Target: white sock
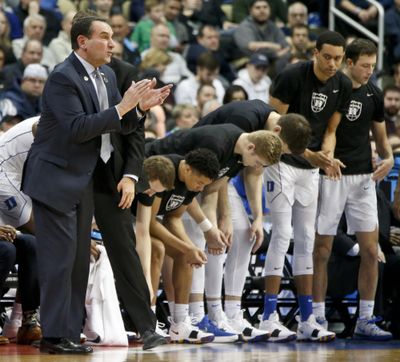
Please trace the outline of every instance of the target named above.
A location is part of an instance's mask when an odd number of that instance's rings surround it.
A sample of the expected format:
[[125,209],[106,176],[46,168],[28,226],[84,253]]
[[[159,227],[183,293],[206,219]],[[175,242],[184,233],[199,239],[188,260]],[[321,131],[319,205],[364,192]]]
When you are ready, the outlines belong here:
[[168,301],[169,310],[171,318],[173,319],[174,317],[174,311],[175,305],[174,301]]
[[362,319],[369,319],[372,317],[374,308],[374,300],[360,300],[359,305],[359,317]]
[[223,310],[222,309],[222,304],[221,299],[216,299],[218,300],[207,300],[207,306],[208,314],[210,319],[215,321],[219,321],[222,317]]
[[205,314],[204,309],[204,302],[202,301],[198,301],[196,302],[190,302],[189,305],[189,311],[190,315],[196,318],[199,323],[203,318]]
[[325,302],[314,302],[312,303],[313,309],[313,313],[315,316],[316,317],[324,318],[325,320]]
[[233,319],[237,313],[241,311],[241,301],[239,300],[225,300],[225,312],[228,319]]
[[189,305],[187,304],[175,304],[174,309],[174,319],[175,323],[179,323],[184,321],[189,315]]

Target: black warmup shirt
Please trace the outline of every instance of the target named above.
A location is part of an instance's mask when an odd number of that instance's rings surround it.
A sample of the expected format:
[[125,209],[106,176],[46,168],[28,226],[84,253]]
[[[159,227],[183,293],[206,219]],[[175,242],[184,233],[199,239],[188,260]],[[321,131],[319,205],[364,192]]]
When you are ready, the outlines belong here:
[[[345,114],[348,108],[349,99],[352,89],[352,84],[349,78],[339,71],[332,77],[327,82],[323,83],[315,76],[313,69],[313,61],[307,61],[290,65],[277,76],[271,88],[271,95],[284,103],[289,104],[288,113],[298,113],[304,116],[309,122],[312,129],[312,140],[308,147],[311,151],[320,151],[322,140],[329,120],[335,111]],[[305,159],[299,156],[284,154],[281,159],[284,162],[299,168],[313,168]]]
[[369,136],[369,132],[371,128],[372,122],[384,122],[384,112],[383,95],[381,90],[370,81],[367,84],[353,90],[350,98],[350,102],[348,110],[342,118],[336,132],[336,137],[337,141],[335,151],[335,157],[341,160],[347,167],[342,169],[342,173],[346,175],[371,173],[373,171],[371,159],[371,149]]
[[229,124],[227,123],[233,124],[240,128],[245,132],[249,133],[255,131],[264,129],[266,121],[272,111],[276,110],[266,103],[260,100],[250,100],[248,101],[238,101],[229,103],[218,108],[201,119],[194,127],[198,127],[206,125]]
[[152,196],[149,196],[143,192],[148,189],[149,186],[145,184],[147,182],[138,183],[138,191],[132,209],[136,211],[137,201],[146,206],[152,206],[155,197],[161,198],[160,209],[159,207],[158,215],[163,215],[176,209],[183,205],[188,205],[198,193],[187,190],[185,183],[179,180],[178,172],[180,163],[185,157],[173,154],[172,154],[170,155],[163,155],[168,158],[173,162],[175,169],[175,179],[174,188],[171,190],[158,193]]
[[145,144],[145,150],[146,158],[153,155],[178,154],[183,156],[194,149],[203,148],[209,149],[215,153],[220,164],[219,178],[224,176],[231,177],[235,176],[243,167],[240,155],[234,153],[234,148],[239,136],[244,132],[238,127],[231,124],[225,124],[221,125],[212,125],[184,130],[179,130],[164,138],[156,140]]

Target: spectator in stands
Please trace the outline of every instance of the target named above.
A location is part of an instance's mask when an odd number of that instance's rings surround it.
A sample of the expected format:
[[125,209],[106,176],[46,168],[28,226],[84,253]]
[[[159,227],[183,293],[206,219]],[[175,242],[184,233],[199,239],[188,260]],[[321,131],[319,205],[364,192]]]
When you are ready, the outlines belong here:
[[21,24],[19,19],[15,14],[9,3],[6,4],[6,0],[0,0],[0,8],[5,14],[9,23],[10,27],[10,38],[11,40],[19,38],[23,36],[22,28],[22,24]]
[[4,76],[4,89],[6,90],[12,87],[14,83],[20,84],[24,70],[27,65],[32,64],[40,63],[42,60],[43,50],[42,43],[37,40],[28,40],[24,45],[21,56],[16,62],[5,66],[3,70]]
[[111,0],[94,0],[93,2],[94,4],[96,13],[100,16],[106,19],[110,19],[112,7],[113,7],[113,1]]
[[[151,32],[152,28],[156,25],[164,22],[164,3],[160,0],[147,0],[145,3],[146,16],[144,17],[137,23],[131,36],[131,40],[136,43],[138,47],[140,52],[142,52],[150,47],[150,40]],[[171,34],[175,35],[174,29],[172,25],[167,23],[169,29]],[[174,44],[169,44],[173,47],[174,47]]]
[[393,77],[394,85],[400,87],[400,61],[393,65]]
[[291,31],[291,35],[288,41],[290,45],[290,51],[283,56],[276,62],[275,71],[278,74],[286,65],[291,63],[293,56],[301,57],[305,60],[310,60],[312,57],[312,50],[315,46],[314,42],[310,42],[310,35],[308,26],[304,24],[297,24],[292,27]]
[[56,64],[57,64],[65,60],[65,59],[71,52],[71,40],[70,33],[72,25],[72,20],[76,12],[74,11],[69,11],[64,17],[61,23],[61,29],[57,37],[52,40],[49,45],[49,49],[50,49],[53,55]]
[[[52,10],[45,9],[40,6],[40,0],[20,0],[18,6],[14,9],[15,15],[19,18],[20,24],[24,26],[25,21],[28,16],[36,15],[40,15],[44,17],[46,25],[43,40],[44,45],[48,45],[53,38],[57,37],[60,30],[60,26],[61,16],[59,13]],[[17,57],[19,56],[15,54]]]
[[188,31],[184,24],[179,21],[179,15],[182,8],[182,4],[180,0],[166,0],[165,3],[164,14],[166,21],[172,25],[174,29],[176,35],[177,45],[173,48],[177,52],[182,53],[186,45],[189,41],[189,36]]
[[[18,331],[16,340],[18,344],[29,344],[42,338],[41,329],[38,320],[37,310],[39,306],[39,291],[36,255],[36,241],[34,236],[27,234],[18,233],[14,227],[8,226],[0,226],[0,292],[3,287],[6,279],[9,273],[16,263],[18,264],[18,286],[21,300],[23,315],[22,324]],[[1,338],[0,343],[7,343],[7,339]]]
[[287,37],[290,37],[292,34],[292,30],[294,26],[299,25],[307,25],[308,23],[308,11],[307,7],[304,3],[296,1],[297,2],[292,3],[288,8],[288,21],[286,26],[282,27],[282,30]]
[[[271,20],[273,21],[280,27],[287,22],[287,6],[286,1],[282,0],[267,0],[270,6],[271,12]],[[234,0],[232,6],[232,21],[235,23],[239,23],[245,19],[249,15],[249,11],[251,0]]]
[[175,123],[175,127],[168,133],[172,133],[178,130],[192,128],[199,120],[199,113],[197,108],[190,104],[179,104],[174,107],[172,111],[172,117]]
[[223,104],[225,104],[229,103],[233,101],[239,101],[248,100],[248,95],[246,91],[242,86],[234,84],[234,85],[229,86],[226,90],[223,100]]
[[389,137],[395,135],[395,122],[399,119],[400,113],[399,115],[400,109],[400,87],[392,85],[394,86],[388,86],[383,90],[384,96],[384,111],[386,126],[387,134]]
[[196,68],[197,60],[200,54],[208,51],[212,52],[215,57],[220,63],[220,73],[227,81],[232,82],[236,77],[230,65],[225,59],[225,57],[221,50],[220,45],[220,35],[218,29],[211,25],[201,25],[197,37],[197,43],[193,43],[189,45],[187,52],[186,57],[187,64],[190,71],[195,72]]
[[150,50],[158,50],[165,53],[170,59],[170,61],[160,78],[164,83],[171,83],[176,84],[184,78],[193,77],[193,75],[188,68],[185,60],[182,55],[176,52],[168,50],[171,36],[170,29],[165,23],[161,23],[156,25],[152,28],[151,33],[150,48],[142,52],[142,58],[144,58]]
[[254,53],[251,57],[245,68],[241,69],[238,73],[238,77],[233,83],[233,84],[242,86],[245,90],[248,96],[248,100],[259,99],[267,103],[268,103],[269,99],[269,89],[272,82],[270,78],[267,74],[269,63],[267,56],[259,53]]
[[129,38],[131,31],[127,21],[122,14],[113,14],[110,18],[110,24],[112,28],[113,32],[113,39],[119,42],[123,45],[123,60],[133,65],[139,65],[141,61],[140,53],[136,45]]
[[185,103],[197,105],[197,99],[196,101],[198,87],[203,84],[212,84],[216,90],[217,98],[221,103],[225,92],[224,88],[221,82],[217,77],[219,73],[219,64],[211,52],[206,52],[199,56],[196,69],[196,75],[180,82],[177,86],[175,92],[175,100],[176,104],[181,104]]
[[6,14],[4,11],[0,10],[0,45],[3,49],[4,55],[5,56],[3,60],[4,62],[4,65],[12,63],[16,61],[16,59],[14,55],[11,47],[10,32],[10,25],[7,18]]
[[247,55],[250,55],[254,52],[264,52],[272,61],[280,57],[289,51],[289,47],[286,40],[283,32],[276,26],[274,22],[270,20],[270,7],[267,0],[252,0],[250,10],[250,15],[241,22],[234,34],[234,38],[235,42],[242,52]]
[[198,89],[196,98],[197,104],[197,109],[201,118],[203,115],[203,110],[204,106],[207,102],[212,100],[216,100],[217,98],[216,90],[214,86],[210,84],[201,84]]
[[3,111],[7,109],[8,115],[13,115],[20,114],[24,119],[35,116],[40,114],[42,109],[41,98],[45,82],[48,76],[46,68],[39,64],[30,64],[25,68],[20,87],[17,85],[13,88],[5,92],[3,98],[0,102],[1,106],[0,107]]
[[43,37],[45,33],[46,27],[46,20],[42,15],[38,14],[34,14],[27,17],[24,22],[24,37],[20,39],[12,40],[12,46],[14,54],[18,59],[21,55],[23,47],[27,40],[37,40],[42,43],[43,51],[42,64],[47,66],[51,71],[56,64],[52,52],[48,48],[48,47],[43,45]]
[[212,99],[205,102],[202,108],[201,117],[205,117],[206,116],[217,109],[222,106],[221,102],[220,102],[216,99]]
[[386,11],[384,19],[385,25],[385,35],[387,42],[387,44],[391,46],[386,48],[389,53],[389,62],[396,62],[400,61],[400,0],[394,0],[394,3],[390,9]]

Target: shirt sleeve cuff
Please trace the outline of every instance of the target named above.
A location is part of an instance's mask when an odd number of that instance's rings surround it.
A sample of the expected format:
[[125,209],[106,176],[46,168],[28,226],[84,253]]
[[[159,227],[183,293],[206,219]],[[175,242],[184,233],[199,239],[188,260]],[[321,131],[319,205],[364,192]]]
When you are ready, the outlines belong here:
[[136,182],[138,182],[139,179],[138,176],[131,174],[124,174],[123,177],[127,177],[132,179]]

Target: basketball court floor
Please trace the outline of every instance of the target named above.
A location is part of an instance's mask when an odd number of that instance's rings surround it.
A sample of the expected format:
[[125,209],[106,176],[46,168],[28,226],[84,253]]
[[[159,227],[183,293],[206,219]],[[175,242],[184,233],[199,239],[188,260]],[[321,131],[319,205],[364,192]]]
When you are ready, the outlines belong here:
[[339,339],[328,344],[306,343],[299,343],[293,342],[285,344],[260,343],[250,344],[228,344],[182,345],[172,344],[158,347],[151,351],[143,351],[140,345],[132,345],[128,348],[114,347],[94,347],[94,353],[86,356],[49,355],[40,353],[36,347],[18,346],[14,344],[0,346],[0,362],[57,362],[61,361],[94,362],[120,362],[129,361],[152,362],[166,361],[171,362],[201,362],[205,361],[214,362],[266,362],[270,361],[283,362],[301,361],[320,362],[362,361],[367,362],[400,361],[400,341],[393,341],[384,343],[361,341],[346,339]]

